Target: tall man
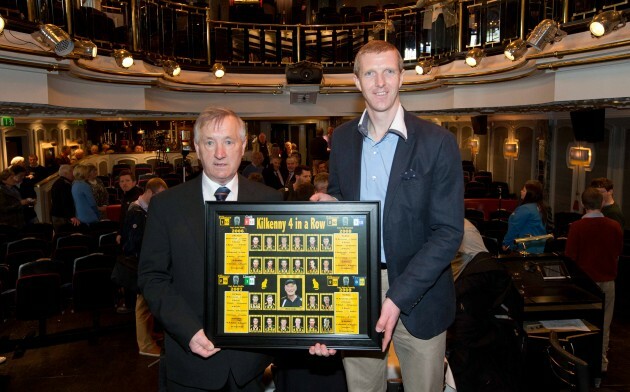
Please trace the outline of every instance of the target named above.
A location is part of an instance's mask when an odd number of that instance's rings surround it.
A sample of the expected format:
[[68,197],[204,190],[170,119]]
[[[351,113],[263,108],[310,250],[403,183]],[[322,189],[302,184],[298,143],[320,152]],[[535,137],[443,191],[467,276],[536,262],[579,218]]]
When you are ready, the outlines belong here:
[[246,130],[244,122],[231,110],[219,108],[208,108],[201,113],[194,126],[194,141],[197,154],[203,165],[203,175],[155,196],[150,205],[139,269],[139,285],[152,313],[162,324],[166,332],[165,343],[168,391],[262,391],[261,379],[264,370],[271,360],[269,356],[258,353],[227,349],[222,350],[206,337],[203,329],[204,306],[205,228],[204,201],[281,201],[280,193],[260,183],[250,181],[236,174],[246,147]]
[[[399,89],[403,81],[403,61],[397,49],[387,42],[374,40],[362,47],[356,55],[353,80],[365,99],[366,109],[361,117],[344,124],[335,130],[335,142],[331,151],[328,195],[319,193],[310,200],[381,200],[381,250],[383,302],[380,316],[374,329],[383,334],[382,355],[347,352],[343,355],[349,391],[386,391],[386,351],[392,337],[400,363],[405,390],[427,392],[442,391],[446,331],[455,315],[455,293],[450,263],[458,248],[463,234],[464,213],[461,162],[457,144],[452,134],[442,128],[419,119],[401,108]],[[320,344],[310,347],[311,354],[327,356],[335,352]],[[348,181],[347,173],[361,173],[352,181]]]
[[614,310],[615,292],[615,279],[617,275],[618,259],[623,249],[623,232],[620,226],[613,220],[604,216],[601,210],[604,196],[597,188],[589,187],[582,193],[582,203],[587,213],[579,220],[570,224],[565,253],[571,259],[601,288],[605,295],[602,358],[601,370],[606,373],[608,364],[607,353],[609,342],[609,332]]

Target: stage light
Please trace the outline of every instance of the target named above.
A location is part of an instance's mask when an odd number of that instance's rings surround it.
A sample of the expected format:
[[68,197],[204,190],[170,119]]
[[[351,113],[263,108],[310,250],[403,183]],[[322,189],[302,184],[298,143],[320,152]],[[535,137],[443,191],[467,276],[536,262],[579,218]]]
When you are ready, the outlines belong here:
[[430,73],[434,65],[432,60],[430,59],[427,59],[423,60],[419,60],[415,68],[416,73],[420,75],[425,75]]
[[39,26],[39,31],[32,33],[33,38],[48,47],[53,49],[58,56],[66,56],[72,53],[74,47],[74,43],[68,33],[56,25],[50,24],[44,24]]
[[132,56],[130,52],[124,49],[117,49],[115,50],[114,51],[113,56],[118,66],[126,69],[130,67],[134,64],[134,61]]
[[523,57],[527,50],[527,43],[519,38],[509,43],[504,50],[504,54],[506,58],[512,61],[516,61]]
[[215,63],[212,68],[211,71],[215,76],[218,79],[222,78],[225,74],[225,68],[222,64],[218,63]]
[[559,42],[567,33],[561,30],[558,23],[550,19],[545,19],[538,24],[527,37],[527,44],[533,47],[539,51],[541,51],[545,48],[547,44],[554,42]]
[[98,50],[96,45],[92,42],[88,40],[74,40],[74,48],[72,53],[77,55],[83,58],[90,59],[94,59],[97,55]]
[[593,37],[600,37],[605,35],[621,27],[625,26],[626,20],[622,13],[614,10],[602,12],[594,17],[589,25],[589,29]]
[[474,48],[472,49],[471,49],[467,52],[465,61],[467,65],[471,67],[475,67],[479,65],[484,57],[485,57],[485,54],[483,50],[479,48]]
[[163,70],[166,73],[170,76],[178,76],[181,72],[181,68],[178,63],[172,60],[167,60],[162,63]]

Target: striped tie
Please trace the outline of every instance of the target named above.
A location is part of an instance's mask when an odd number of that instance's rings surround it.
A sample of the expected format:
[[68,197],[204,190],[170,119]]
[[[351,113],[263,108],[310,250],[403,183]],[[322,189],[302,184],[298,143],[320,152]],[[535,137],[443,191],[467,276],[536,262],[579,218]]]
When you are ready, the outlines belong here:
[[219,187],[214,194],[217,201],[224,201],[226,200],[229,193],[230,193],[230,189],[226,187]]

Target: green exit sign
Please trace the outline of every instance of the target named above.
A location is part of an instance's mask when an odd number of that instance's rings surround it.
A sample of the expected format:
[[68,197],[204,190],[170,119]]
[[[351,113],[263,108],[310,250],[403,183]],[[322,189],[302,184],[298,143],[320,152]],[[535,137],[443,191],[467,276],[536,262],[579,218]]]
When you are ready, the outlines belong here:
[[8,117],[2,116],[1,119],[2,126],[15,126],[15,121],[13,117]]

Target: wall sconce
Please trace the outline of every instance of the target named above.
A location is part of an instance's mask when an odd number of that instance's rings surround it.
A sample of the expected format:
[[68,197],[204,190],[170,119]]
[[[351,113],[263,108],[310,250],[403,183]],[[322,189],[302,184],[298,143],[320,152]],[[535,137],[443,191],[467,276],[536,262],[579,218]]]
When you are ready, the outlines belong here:
[[469,148],[471,151],[472,156],[476,155],[479,151],[480,145],[480,141],[478,137],[479,136],[474,135],[464,140],[462,147],[465,148]]
[[550,19],[545,19],[536,26],[527,37],[527,43],[539,51],[541,51],[545,48],[547,44],[554,42],[559,42],[567,33],[561,30],[558,23]]
[[113,56],[118,66],[126,69],[130,67],[134,64],[134,61],[132,56],[130,52],[124,49],[117,49],[113,51]]
[[503,155],[505,159],[513,158],[514,159],[518,159],[519,153],[519,143],[518,139],[516,139],[510,140],[506,139],[503,146]]
[[5,27],[6,21],[5,23],[4,17],[3,19],[1,15],[0,18],[0,34],[2,34]]
[[176,62],[172,60],[167,60],[162,63],[162,65],[164,72],[170,76],[177,76],[181,73],[181,69],[180,65]]
[[593,145],[590,143],[579,143],[573,142],[568,145],[566,155],[567,166],[570,168],[579,167],[584,168],[585,171],[589,171],[593,168],[595,159]]
[[624,27],[626,23],[626,19],[622,13],[614,10],[602,12],[594,17],[593,18],[589,26],[589,29],[593,37],[601,37],[621,27]]
[[426,59],[424,60],[420,60],[418,61],[416,67],[415,65],[415,70],[418,75],[425,75],[430,73],[434,65],[433,61],[430,59]]
[[212,67],[211,71],[215,76],[218,79],[222,78],[225,74],[225,68],[222,64],[218,63],[215,63]]
[[90,59],[94,59],[97,55],[97,46],[92,42],[88,40],[74,40],[74,48],[72,53],[77,55],[83,58]]
[[473,48],[468,51],[466,55],[466,59],[465,60],[466,64],[473,68],[479,65],[484,57],[485,57],[485,53],[482,49],[478,48]]
[[504,51],[504,54],[506,58],[512,61],[516,61],[523,57],[527,50],[527,43],[520,38],[510,42],[506,47]]
[[72,53],[74,47],[74,43],[70,36],[64,30],[57,26],[52,24],[44,24],[39,26],[39,31],[34,32],[31,34],[33,38],[47,47],[52,48],[57,55],[64,57]]

